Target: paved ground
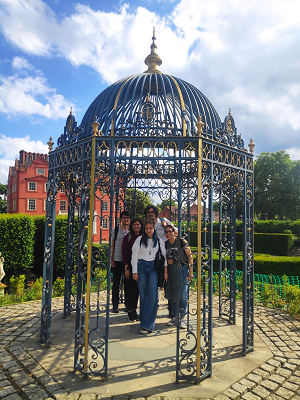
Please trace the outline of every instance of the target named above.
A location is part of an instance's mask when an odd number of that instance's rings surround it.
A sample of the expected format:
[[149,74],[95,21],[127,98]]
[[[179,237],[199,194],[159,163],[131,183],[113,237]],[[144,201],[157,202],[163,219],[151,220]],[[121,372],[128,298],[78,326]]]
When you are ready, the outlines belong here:
[[294,247],[290,252],[288,255],[288,256],[293,257],[291,256],[296,257],[300,257],[300,247]]
[[266,399],[270,400],[289,399],[300,400],[300,322],[282,312],[261,307],[256,307],[255,326],[255,351],[244,357],[240,357],[240,327],[241,321],[239,316],[236,326],[232,327],[218,319],[214,319],[213,377],[204,381],[200,386],[181,384],[174,384],[175,377],[174,368],[175,331],[164,327],[167,320],[165,304],[161,303],[160,311],[157,321],[158,332],[147,339],[138,334],[138,324],[129,324],[126,320],[124,312],[112,317],[111,327],[109,360],[110,376],[108,380],[91,379],[86,383],[81,376],[73,372],[72,339],[74,335],[74,315],[66,320],[61,320],[63,299],[54,299],[52,309],[51,349],[46,350],[40,347],[38,340],[40,325],[40,301],[0,308],[0,398],[5,400],[26,399],[93,400],[106,398],[116,400],[140,399],[145,398],[156,400],[211,398],[218,400],[239,399],[251,400]]

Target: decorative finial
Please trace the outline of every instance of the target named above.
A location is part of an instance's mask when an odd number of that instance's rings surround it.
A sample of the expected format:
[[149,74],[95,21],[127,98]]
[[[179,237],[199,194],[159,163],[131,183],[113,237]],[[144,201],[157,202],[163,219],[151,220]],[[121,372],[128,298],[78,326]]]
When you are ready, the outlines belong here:
[[229,108],[228,116],[231,116],[231,108]]
[[72,115],[72,106],[70,109],[70,115]]
[[146,73],[162,73],[156,68],[162,64],[162,61],[160,57],[156,52],[157,47],[155,41],[156,40],[155,33],[155,27],[153,27],[153,34],[152,41],[153,41],[150,47],[152,49],[151,50],[150,54],[146,57],[145,62],[145,63],[148,67],[148,70],[144,72]]
[[50,151],[51,153],[54,143],[52,140],[52,139],[51,135],[48,142],[47,141],[49,153]]
[[146,100],[148,102],[150,102],[150,97],[148,92]]
[[198,122],[196,123],[198,136],[202,136],[202,131],[205,124],[203,123],[201,115],[200,115],[198,119]]
[[253,139],[252,137],[249,144],[248,144],[250,151],[251,154],[253,154],[254,150],[255,144],[253,140]]
[[100,125],[97,121],[97,116],[94,116],[93,122],[91,123],[92,127],[92,130],[93,134],[97,136],[98,134],[98,126]]

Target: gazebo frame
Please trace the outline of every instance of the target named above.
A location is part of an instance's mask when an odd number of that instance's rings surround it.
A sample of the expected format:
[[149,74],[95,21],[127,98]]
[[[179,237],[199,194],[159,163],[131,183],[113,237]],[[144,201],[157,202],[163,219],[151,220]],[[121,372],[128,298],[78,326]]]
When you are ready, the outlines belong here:
[[[224,121],[208,133],[206,129],[207,116],[200,111],[192,97],[187,96],[188,86],[168,75],[160,85],[157,67],[162,62],[155,52],[154,36],[151,53],[145,60],[149,68],[143,78],[137,78],[134,94],[142,81],[141,92],[136,104],[117,114],[119,100],[122,92],[130,78],[116,86],[111,114],[104,113],[93,119],[91,134],[87,134],[83,122],[79,129],[71,112],[67,119],[64,134],[58,139],[58,147],[49,153],[49,164],[43,276],[43,289],[40,342],[50,347],[51,306],[53,279],[56,203],[56,194],[63,189],[69,197],[66,247],[64,317],[76,310],[74,368],[85,376],[108,377],[108,361],[111,270],[110,262],[111,242],[102,245],[102,250],[93,248],[93,223],[95,219],[100,220],[100,230],[103,225],[104,213],[94,214],[95,198],[102,199],[104,193],[110,197],[109,229],[113,229],[113,209],[127,208],[126,191],[130,188],[159,196],[161,200],[166,199],[174,200],[178,205],[178,228],[179,236],[186,234],[190,240],[190,207],[196,201],[198,205],[197,243],[198,253],[194,266],[197,281],[197,308],[187,310],[187,330],[184,339],[180,339],[179,330],[177,325],[176,381],[187,381],[199,383],[212,375],[212,367],[214,268],[219,274],[219,317],[227,319],[230,324],[236,324],[236,258],[237,218],[242,220],[243,316],[243,355],[254,349],[254,306],[253,217],[253,139],[249,145],[250,152],[244,149],[244,142],[235,127],[235,123],[230,111]],[[173,107],[174,123],[158,121],[160,113],[155,113],[159,104],[164,104],[169,116]],[[213,233],[213,208],[216,201],[219,205],[219,233]],[[172,93],[178,90],[178,99],[170,103],[166,95],[166,84]],[[96,282],[96,305],[91,304],[91,281]],[[101,301],[100,290],[103,283],[107,284],[106,302]],[[97,325],[91,327],[91,315],[94,311]],[[155,103],[155,98],[165,95],[164,103]],[[183,96],[189,100],[189,110],[184,107]],[[106,132],[99,131],[99,124],[106,127]],[[196,328],[191,324],[192,318],[197,321]],[[188,110],[192,115],[188,122]],[[218,248],[215,257],[213,247]]]

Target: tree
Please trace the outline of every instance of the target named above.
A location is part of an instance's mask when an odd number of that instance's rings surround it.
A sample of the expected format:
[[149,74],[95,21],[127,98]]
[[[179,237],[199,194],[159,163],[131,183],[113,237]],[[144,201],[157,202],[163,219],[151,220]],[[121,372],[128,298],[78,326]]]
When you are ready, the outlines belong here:
[[219,210],[219,202],[213,202],[213,211],[218,212]]
[[126,189],[126,209],[130,211],[132,217],[137,217],[145,219],[144,218],[144,210],[147,206],[148,205],[152,203],[152,199],[150,197],[148,193],[145,193],[139,190],[131,189]]
[[0,183],[0,195],[7,195],[7,185],[5,185]]
[[[160,211],[166,207],[169,207],[170,205],[170,199],[165,199],[167,200],[161,200],[163,201],[159,204],[157,204],[157,208],[158,207]],[[177,203],[172,199],[171,200],[171,206],[173,206],[177,207]]]
[[300,219],[300,160],[294,162],[294,165],[291,171],[291,181],[292,179],[291,187],[293,195],[293,206],[291,211],[291,215],[292,215],[291,219],[294,220]]
[[[0,213],[6,213],[7,211],[7,202],[6,198],[2,199],[1,197],[0,199]],[[1,184],[0,182],[0,195],[7,195],[7,185]]]
[[299,173],[300,169],[299,165],[299,161],[292,161],[289,155],[283,150],[273,153],[262,153],[257,158],[254,165],[255,202],[254,211],[260,219],[277,219],[281,220],[288,219],[297,219],[299,216],[299,194],[300,182]]

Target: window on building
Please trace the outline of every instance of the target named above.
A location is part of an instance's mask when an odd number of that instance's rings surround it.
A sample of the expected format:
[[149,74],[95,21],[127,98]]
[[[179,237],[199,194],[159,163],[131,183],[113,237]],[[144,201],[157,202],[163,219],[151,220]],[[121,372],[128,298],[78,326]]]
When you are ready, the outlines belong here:
[[12,193],[16,192],[17,186],[15,182],[12,186]]
[[65,200],[61,200],[60,203],[60,211],[66,211],[67,209],[67,202]]
[[46,211],[47,207],[47,199],[44,199],[44,211]]
[[16,199],[14,199],[13,202],[13,211],[16,211]]
[[37,183],[35,182],[28,182],[28,190],[31,191],[36,191],[37,189]]
[[103,201],[102,204],[102,211],[108,211],[108,202],[107,201]]
[[7,211],[9,214],[10,210],[10,203],[7,203]]
[[37,168],[37,174],[40,174],[45,175],[45,169],[41,168]]
[[102,222],[102,225],[103,229],[108,229],[108,218],[104,218]]
[[47,192],[48,187],[48,183],[45,183],[45,192]]
[[10,196],[10,188],[8,188],[7,191],[7,196]]
[[36,199],[28,199],[28,210],[36,210]]

